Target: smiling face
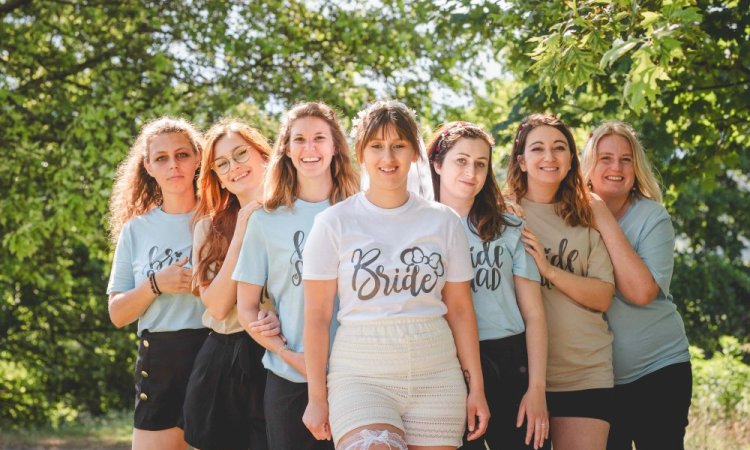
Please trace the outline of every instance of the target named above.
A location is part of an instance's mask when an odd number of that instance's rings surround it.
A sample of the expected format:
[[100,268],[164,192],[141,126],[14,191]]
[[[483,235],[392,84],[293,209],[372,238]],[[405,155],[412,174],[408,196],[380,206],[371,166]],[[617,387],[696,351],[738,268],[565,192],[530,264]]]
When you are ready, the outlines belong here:
[[567,175],[571,168],[572,162],[572,156],[568,142],[563,133],[552,126],[543,125],[535,128],[528,133],[523,154],[519,156],[519,164],[522,171],[527,173],[527,177],[529,188],[535,185],[553,186],[557,188]]
[[366,168],[370,181],[370,191],[374,192],[381,191],[406,191],[408,175],[411,164],[417,160],[418,154],[409,141],[399,137],[394,127],[386,126],[374,133],[373,138],[365,144],[362,153],[362,163]]
[[146,170],[157,182],[161,189],[164,196],[175,195],[194,195],[193,181],[200,162],[200,155],[194,150],[188,137],[181,133],[165,133],[154,136],[150,141],[148,147],[148,158],[144,160],[144,166]]
[[235,195],[249,194],[254,192],[260,187],[263,177],[265,162],[260,152],[243,139],[239,133],[230,132],[217,141],[214,148],[214,159],[212,166],[222,185]]
[[604,198],[628,197],[635,183],[635,172],[632,149],[628,140],[624,137],[617,134],[611,134],[601,138],[598,143],[596,151],[596,158],[590,178],[594,192]]
[[442,202],[451,204],[472,201],[482,189],[488,176],[489,168],[490,149],[487,143],[481,139],[469,138],[460,138],[446,154],[441,164],[435,164],[435,172],[440,175],[440,198]]
[[317,117],[308,116],[295,120],[291,126],[289,145],[289,149],[286,154],[291,160],[297,171],[297,176],[313,179],[326,176],[330,177],[330,164],[335,151],[335,146],[330,128],[327,122]]

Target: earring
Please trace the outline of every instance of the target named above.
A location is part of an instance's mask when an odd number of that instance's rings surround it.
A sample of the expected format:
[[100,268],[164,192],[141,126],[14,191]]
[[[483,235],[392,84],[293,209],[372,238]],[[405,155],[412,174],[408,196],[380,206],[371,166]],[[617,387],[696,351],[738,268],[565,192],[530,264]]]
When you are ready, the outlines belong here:
[[586,184],[589,190],[593,192],[593,185],[590,179],[589,179]]
[[163,204],[163,197],[161,187],[157,184],[156,190],[154,193],[154,202],[157,206],[161,207]]

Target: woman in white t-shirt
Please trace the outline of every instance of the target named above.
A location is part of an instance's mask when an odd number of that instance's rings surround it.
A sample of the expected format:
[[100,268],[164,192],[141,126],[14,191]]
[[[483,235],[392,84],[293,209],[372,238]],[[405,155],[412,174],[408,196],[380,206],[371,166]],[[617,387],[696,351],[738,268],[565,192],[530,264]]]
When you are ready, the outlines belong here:
[[550,433],[554,450],[603,450],[606,444],[610,418],[613,382],[612,361],[612,337],[603,314],[610,307],[614,290],[612,264],[600,235],[593,227],[593,218],[582,176],[574,139],[566,125],[556,117],[546,114],[535,114],[528,117],[520,124],[516,133],[507,173],[509,195],[521,205],[527,221],[523,241],[537,264],[541,277],[542,294],[548,326],[547,403],[551,419]]
[[492,170],[492,137],[477,125],[465,122],[450,122],[438,128],[427,147],[435,196],[438,201],[454,209],[461,217],[468,238],[475,275],[471,285],[480,338],[480,349],[486,396],[493,418],[483,439],[466,442],[462,448],[484,450],[486,442],[490,449],[513,449],[548,448],[548,420],[545,396],[545,379],[547,352],[547,330],[540,288],[540,276],[533,258],[525,251],[522,239],[523,220],[508,213]]
[[144,125],[125,161],[119,166],[110,204],[110,226],[117,243],[108,287],[110,320],[119,328],[138,320],[139,347],[136,368],[134,429],[132,439],[132,449],[185,449],[183,428],[183,404],[189,375],[195,358],[208,333],[201,321],[204,308],[199,299],[191,294],[192,271],[190,262],[192,243],[191,216],[196,203],[195,180],[201,157],[200,135],[191,124],[182,119],[163,117]]
[[[324,450],[332,447],[330,442],[316,440],[302,423],[302,417],[307,401],[306,369],[303,353],[308,352],[302,340],[304,304],[302,277],[302,256],[315,216],[358,191],[359,180],[350,162],[348,145],[333,109],[322,102],[306,102],[294,106],[284,116],[264,180],[264,208],[252,213],[232,278],[237,281],[238,315],[240,321],[254,339],[267,349],[262,362],[268,371],[264,399],[264,408],[269,448],[275,450]],[[260,300],[264,287],[276,307],[285,341],[279,336],[265,336],[247,326],[258,318]]]
[[[401,102],[378,101],[360,113],[355,145],[357,157],[370,179],[369,189],[326,210],[317,217],[304,251],[305,309],[305,358],[308,375],[309,401],[303,421],[317,439],[333,439],[339,449],[355,450],[379,444],[395,449],[415,448],[452,449],[460,446],[468,417],[469,440],[483,435],[489,418],[480,366],[477,331],[469,284],[473,276],[466,235],[457,214],[445,206],[419,198],[407,190],[409,168],[419,157],[419,136],[414,116]],[[328,335],[337,292],[340,300],[339,326],[332,350],[327,380]]]

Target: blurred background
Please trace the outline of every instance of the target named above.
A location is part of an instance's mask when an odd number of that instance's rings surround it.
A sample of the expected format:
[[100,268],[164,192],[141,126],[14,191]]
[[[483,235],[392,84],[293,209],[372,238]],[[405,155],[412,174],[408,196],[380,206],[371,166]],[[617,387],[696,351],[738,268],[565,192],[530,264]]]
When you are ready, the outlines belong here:
[[590,131],[605,119],[620,119],[633,124],[662,179],[666,200],[678,237],[672,290],[693,348],[694,394],[688,437],[689,448],[750,449],[750,151],[750,1],[665,0],[447,1],[189,0],[184,1],[0,0],[0,365],[0,445],[83,430],[127,441],[133,398],[133,364],[136,351],[135,325],[117,331],[108,320],[106,287],[113,250],[108,241],[107,206],[115,170],[144,122],[164,114],[184,116],[204,129],[224,115],[244,119],[274,140],[281,112],[298,101],[320,99],[336,107],[345,126],[370,101],[384,97],[400,99],[416,110],[425,135],[444,121],[462,119],[481,123],[496,136],[496,174],[503,183],[503,168],[515,128],[527,113],[552,111],[573,127],[581,149]]

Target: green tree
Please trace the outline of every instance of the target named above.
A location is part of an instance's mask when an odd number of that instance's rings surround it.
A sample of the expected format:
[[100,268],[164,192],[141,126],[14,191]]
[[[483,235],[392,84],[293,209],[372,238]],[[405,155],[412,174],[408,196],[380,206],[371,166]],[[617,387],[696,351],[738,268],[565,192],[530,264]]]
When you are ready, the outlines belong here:
[[[675,0],[665,1],[595,0],[480,2],[466,0],[449,2],[443,6],[443,27],[458,41],[487,43],[473,49],[494,55],[507,71],[510,78],[520,85],[507,108],[499,108],[484,96],[475,103],[491,117],[502,144],[509,143],[509,132],[528,113],[541,110],[552,111],[586,134],[603,120],[615,118],[633,123],[662,178],[666,192],[666,204],[673,218],[680,242],[673,282],[673,294],[681,310],[692,342],[708,349],[716,349],[718,334],[731,334],[747,341],[749,328],[750,264],[741,254],[750,242],[750,192],[749,175],[750,95],[750,1]],[[508,82],[488,80],[487,91],[491,93]]]
[[105,294],[111,251],[107,238],[107,203],[116,165],[122,160],[140,125],[152,117],[167,114],[186,116],[204,127],[226,113],[239,114],[273,135],[275,115],[282,108],[303,99],[323,99],[350,115],[377,95],[398,95],[421,109],[430,104],[429,85],[421,80],[457,85],[447,71],[460,51],[457,47],[439,47],[452,57],[441,60],[428,29],[414,31],[414,23],[428,23],[430,11],[395,1],[364,9],[294,0],[271,0],[263,2],[197,0],[189,2],[84,0],[75,2],[8,0],[0,3],[0,135],[5,161],[0,167],[0,386],[0,425],[13,426],[72,418],[80,411],[95,413],[131,406],[133,357],[135,352],[133,328],[117,332],[108,320]]

